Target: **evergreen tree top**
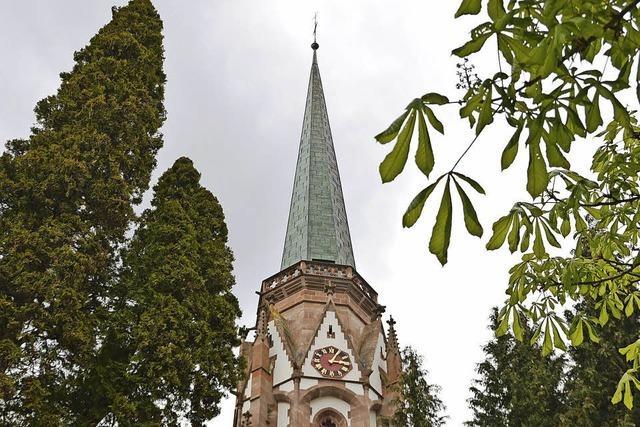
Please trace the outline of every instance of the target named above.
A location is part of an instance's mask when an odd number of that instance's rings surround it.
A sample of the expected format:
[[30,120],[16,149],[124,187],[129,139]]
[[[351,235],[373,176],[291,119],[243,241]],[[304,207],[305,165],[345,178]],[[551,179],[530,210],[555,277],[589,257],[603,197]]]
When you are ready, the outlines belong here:
[[159,179],[158,183],[154,187],[155,197],[152,203],[156,203],[161,200],[174,197],[184,196],[184,193],[192,192],[200,188],[199,180],[200,182],[201,174],[195,168],[191,159],[184,157],[180,157],[174,163]]
[[97,425],[105,418],[115,387],[107,361],[113,353],[106,336],[121,319],[121,313],[113,313],[114,287],[119,271],[120,249],[126,241],[126,232],[137,219],[133,205],[140,202],[149,182],[163,140],[159,130],[165,120],[162,22],[149,0],[132,0],[128,5],[114,10],[112,19],[74,56],[76,63],[70,71],[61,74],[61,84],[57,92],[39,102],[35,108],[37,123],[28,139],[9,141],[0,159],[0,316],[0,341],[5,355],[0,376],[0,419],[7,425]]

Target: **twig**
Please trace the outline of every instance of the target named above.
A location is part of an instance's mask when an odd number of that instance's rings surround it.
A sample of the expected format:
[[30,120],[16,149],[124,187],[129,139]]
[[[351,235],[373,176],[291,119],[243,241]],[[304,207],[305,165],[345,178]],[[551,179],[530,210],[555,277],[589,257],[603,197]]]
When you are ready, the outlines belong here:
[[580,204],[581,207],[588,207],[607,206],[636,201],[640,200],[640,196],[636,196],[634,197],[623,199],[615,199],[611,201],[586,204]]
[[458,164],[467,153],[477,140],[480,134],[477,134],[467,147],[454,164],[450,170],[449,173],[453,172]]

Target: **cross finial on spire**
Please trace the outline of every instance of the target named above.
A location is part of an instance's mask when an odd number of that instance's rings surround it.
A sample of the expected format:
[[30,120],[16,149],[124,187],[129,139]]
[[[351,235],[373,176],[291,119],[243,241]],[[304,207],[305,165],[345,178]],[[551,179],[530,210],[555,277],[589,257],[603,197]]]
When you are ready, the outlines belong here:
[[389,319],[387,322],[389,324],[390,328],[394,328],[394,326],[396,323],[396,322],[391,315]]
[[316,39],[317,33],[317,27],[318,23],[317,18],[317,11],[314,16],[314,23],[313,38],[313,42],[311,46],[314,51],[318,49],[319,48],[319,44],[318,44]]

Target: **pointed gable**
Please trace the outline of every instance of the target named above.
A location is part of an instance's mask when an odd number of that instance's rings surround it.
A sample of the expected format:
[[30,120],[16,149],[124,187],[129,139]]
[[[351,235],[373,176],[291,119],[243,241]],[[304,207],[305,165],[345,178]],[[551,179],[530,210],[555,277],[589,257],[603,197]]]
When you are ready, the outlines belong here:
[[352,368],[345,376],[340,379],[343,381],[359,381],[361,377],[361,372],[354,354],[353,348],[346,335],[337,315],[332,302],[329,302],[321,322],[307,352],[305,360],[302,367],[302,374],[305,376],[323,378],[312,365],[313,354],[316,350],[331,346],[335,347],[342,351],[346,352],[351,360]]

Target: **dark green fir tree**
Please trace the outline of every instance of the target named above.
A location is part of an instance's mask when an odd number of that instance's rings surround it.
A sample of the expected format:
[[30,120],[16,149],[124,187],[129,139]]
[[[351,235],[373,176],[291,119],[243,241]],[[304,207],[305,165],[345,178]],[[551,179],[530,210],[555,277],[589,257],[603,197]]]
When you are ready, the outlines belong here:
[[125,241],[125,234],[135,216],[133,206],[140,202],[148,184],[162,140],[159,130],[165,118],[163,100],[165,76],[163,72],[162,22],[149,0],[132,0],[127,6],[113,10],[112,20],[95,35],[87,46],[74,54],[75,64],[71,72],[61,73],[61,85],[56,94],[40,101],[35,108],[36,124],[28,138],[8,142],[0,161],[0,423],[7,425],[54,426],[63,425],[85,425],[74,411],[75,397],[86,381],[85,375],[95,363],[95,354],[102,344],[109,297],[118,260],[118,250]]
[[397,410],[392,420],[394,425],[406,427],[438,427],[444,425],[446,418],[444,414],[445,406],[439,397],[440,387],[427,381],[428,372],[423,366],[423,358],[410,346],[403,348],[402,355],[402,372],[399,384],[399,396],[397,400]]
[[[465,426],[484,427],[557,427],[560,413],[563,403],[560,387],[564,368],[564,360],[559,357],[541,357],[539,346],[528,344],[533,333],[525,326],[524,343],[519,342],[510,334],[491,339],[483,348],[486,358],[477,367],[478,377],[473,380],[469,402],[473,416],[470,421],[465,422]],[[497,329],[497,311],[495,308],[491,316],[491,330]]]
[[[231,349],[239,344],[236,321],[240,313],[238,302],[231,292],[234,281],[232,270],[233,255],[227,244],[227,230],[222,209],[216,198],[199,184],[200,175],[188,158],[181,158],[159,178],[151,208],[143,213],[140,224],[124,257],[124,269],[118,301],[114,308],[117,318],[110,341],[116,344],[114,369],[125,384],[119,396],[114,396],[113,419],[120,425],[141,425],[147,423],[162,425],[177,425],[180,420],[188,420],[192,426],[201,426],[219,413],[219,403],[225,392],[237,385],[239,362]],[[126,359],[117,360],[118,355],[126,355]]]
[[[599,342],[584,341],[579,347],[570,347],[569,352],[572,362],[566,374],[565,384],[566,408],[561,417],[563,426],[603,427],[634,427],[640,425],[640,408],[636,404],[631,411],[622,405],[612,405],[611,398],[615,392],[619,380],[628,368],[625,357],[619,353],[619,349],[638,339],[640,332],[640,317],[634,309],[635,302],[631,298],[625,306],[631,317],[622,316],[621,320],[609,322],[598,330]],[[575,309],[591,317],[599,317],[601,311],[582,302]],[[566,317],[570,323],[576,312],[569,312]]]

